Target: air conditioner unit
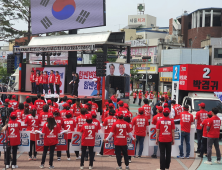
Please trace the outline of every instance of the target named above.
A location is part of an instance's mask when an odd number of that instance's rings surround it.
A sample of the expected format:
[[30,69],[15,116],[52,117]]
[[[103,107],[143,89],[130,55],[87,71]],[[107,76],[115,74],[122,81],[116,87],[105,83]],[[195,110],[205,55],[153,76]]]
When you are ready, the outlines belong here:
[[136,38],[139,39],[143,39],[143,36],[141,35],[137,35]]

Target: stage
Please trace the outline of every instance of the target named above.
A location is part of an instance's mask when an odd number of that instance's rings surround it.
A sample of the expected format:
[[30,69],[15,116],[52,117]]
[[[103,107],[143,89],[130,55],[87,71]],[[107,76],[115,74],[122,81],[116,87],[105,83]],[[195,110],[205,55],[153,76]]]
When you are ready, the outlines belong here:
[[[0,92],[0,94],[13,95],[20,96],[24,96],[37,97],[37,94],[33,94],[29,92],[18,92],[14,91],[16,92]],[[93,98],[95,98],[97,100],[102,100],[102,97],[94,96],[78,96],[79,99],[84,100],[89,100]],[[76,99],[78,98],[70,95],[66,95],[62,94],[64,95],[59,95],[59,97],[60,99],[64,97],[65,96],[67,96],[68,99]],[[45,97],[44,93],[43,95],[40,96]]]

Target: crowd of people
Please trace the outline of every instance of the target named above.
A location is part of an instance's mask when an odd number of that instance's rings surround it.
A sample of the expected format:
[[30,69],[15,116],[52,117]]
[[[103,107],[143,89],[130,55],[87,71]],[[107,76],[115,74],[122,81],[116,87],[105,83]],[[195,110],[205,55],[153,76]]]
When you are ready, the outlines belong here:
[[[20,143],[20,139],[21,121],[28,125],[26,130],[36,134],[37,133],[44,134],[44,145],[42,159],[40,168],[44,168],[47,151],[50,150],[49,168],[53,170],[53,158],[56,145],[58,142],[58,135],[62,133],[68,133],[68,148],[66,152],[67,160],[71,160],[69,143],[71,142],[72,134],[75,130],[82,133],[81,148],[82,153],[80,158],[79,151],[75,151],[76,159],[80,159],[80,169],[84,169],[84,161],[89,161],[89,169],[93,169],[93,163],[95,155],[93,150],[95,145],[95,135],[103,125],[105,134],[104,143],[107,143],[113,135],[114,139],[115,151],[118,166],[116,169],[122,170],[121,154],[123,155],[125,162],[126,169],[129,169],[129,163],[133,161],[127,152],[127,134],[135,143],[135,149],[139,144],[139,148],[135,150],[135,158],[142,157],[144,146],[144,139],[149,133],[149,125],[156,125],[156,144],[152,158],[157,158],[158,146],[160,151],[160,170],[166,170],[170,168],[172,146],[174,143],[174,136],[175,124],[181,124],[181,144],[179,147],[180,152],[178,158],[185,158],[189,159],[190,153],[190,136],[191,126],[194,121],[193,115],[188,112],[190,106],[186,105],[183,107],[175,102],[174,100],[170,100],[171,106],[168,105],[169,101],[168,96],[161,97],[157,104],[152,109],[147,98],[143,99],[144,105],[138,109],[136,117],[130,112],[129,105],[120,100],[115,107],[114,102],[118,102],[112,98],[106,102],[101,114],[102,124],[97,119],[98,106],[95,101],[95,98],[83,105],[80,103],[80,99],[77,98],[75,104],[65,96],[61,102],[55,102],[54,98],[47,100],[41,99],[41,94],[38,94],[34,104],[29,96],[24,103],[18,103],[14,94],[11,99],[6,99],[3,107],[7,107],[10,111],[10,115],[9,122],[2,120],[4,127],[1,131],[4,131],[8,125],[8,132],[14,132],[7,135],[10,146],[7,150],[6,163],[6,167],[10,168],[10,153],[12,149],[12,168],[18,167],[16,161],[17,147]],[[219,149],[220,119],[217,117],[218,109],[214,107],[211,112],[204,111],[205,103],[199,103],[200,109],[195,118],[195,123],[197,131],[198,141],[198,148],[196,152],[202,157],[205,152],[209,160],[204,163],[212,164],[211,156],[212,152],[212,145],[214,144],[217,154],[217,158],[216,163],[220,163],[221,158]],[[30,149],[28,160],[36,160],[37,153],[35,146],[35,138],[31,138]],[[103,144],[100,152],[96,155],[104,155],[104,144]],[[61,161],[61,151],[57,151],[57,160]],[[184,157],[183,146],[184,139],[186,144],[186,154]]]

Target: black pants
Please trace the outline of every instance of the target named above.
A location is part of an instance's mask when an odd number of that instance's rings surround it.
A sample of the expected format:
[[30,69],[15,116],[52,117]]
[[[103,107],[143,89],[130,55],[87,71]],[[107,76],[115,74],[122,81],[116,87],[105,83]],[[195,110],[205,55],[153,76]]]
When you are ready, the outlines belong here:
[[48,94],[48,84],[43,84],[43,87],[45,91],[45,94]]
[[35,89],[36,93],[40,93],[40,85],[36,85],[36,91]]
[[89,165],[89,166],[93,166],[94,154],[93,152],[94,146],[86,146],[82,146],[82,149],[81,162],[80,166],[84,166],[84,158],[86,154],[87,147],[88,147],[89,151],[90,160]]
[[57,151],[57,157],[60,158],[61,158],[61,151]]
[[202,136],[202,141],[201,145],[200,154],[201,155],[203,156],[204,152],[206,155],[207,151],[207,138],[203,138]]
[[39,84],[40,92],[42,95],[43,93],[43,84]]
[[50,88],[51,94],[54,94],[54,85],[51,83],[49,84]]
[[32,93],[36,93],[36,88],[35,90],[36,86],[35,88],[35,82],[32,82],[31,84],[32,90],[31,91]]
[[43,152],[41,165],[44,165],[47,153],[48,149],[49,147],[50,149],[50,154],[49,165],[52,166],[53,165],[53,161],[55,146],[57,145],[53,145],[51,146],[44,146],[44,148]]
[[139,101],[138,105],[141,106],[141,103],[142,99],[139,99]]
[[197,129],[197,134],[198,146],[197,151],[200,152],[201,148],[201,144],[203,131],[201,128],[201,130]]
[[[35,158],[37,154],[35,146],[35,141],[30,140],[30,148],[29,157],[32,157],[32,152],[34,155]],[[33,148],[33,153],[32,151]]]
[[104,142],[103,141],[101,148],[100,155],[103,155],[104,146]]
[[59,96],[60,92],[60,85],[58,84],[54,85],[56,86],[56,94],[58,94]]
[[79,151],[75,151],[76,157],[79,157]]
[[136,101],[136,98],[134,98],[133,105]]
[[[15,146],[9,146],[6,151],[7,153],[6,155],[5,153],[6,161],[6,165],[10,165],[10,158],[11,148],[12,150],[12,165],[16,165],[17,161],[17,150],[18,146],[17,145]],[[6,156],[7,154],[7,158]]]
[[73,95],[78,97],[78,83],[77,85],[75,84],[74,83],[73,90]]
[[160,169],[162,170],[169,169],[171,160],[171,142],[159,142],[160,156]]
[[115,152],[118,166],[121,166],[121,151],[124,157],[126,167],[127,166],[129,166],[129,160],[128,153],[127,149],[128,151],[127,145],[123,146],[119,146],[115,145]]
[[68,147],[66,152],[67,154],[67,158],[70,158],[70,153],[69,148],[70,150],[70,145],[71,139],[68,139]]

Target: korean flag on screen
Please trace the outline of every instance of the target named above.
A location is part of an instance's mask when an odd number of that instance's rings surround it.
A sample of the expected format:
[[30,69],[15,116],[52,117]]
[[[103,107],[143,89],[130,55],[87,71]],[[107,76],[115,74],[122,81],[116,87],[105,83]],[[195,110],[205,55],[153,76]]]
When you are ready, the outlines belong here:
[[32,34],[36,34],[49,32],[53,32],[65,30],[76,29],[91,27],[100,26],[104,25],[104,0],[31,0],[31,8]]

